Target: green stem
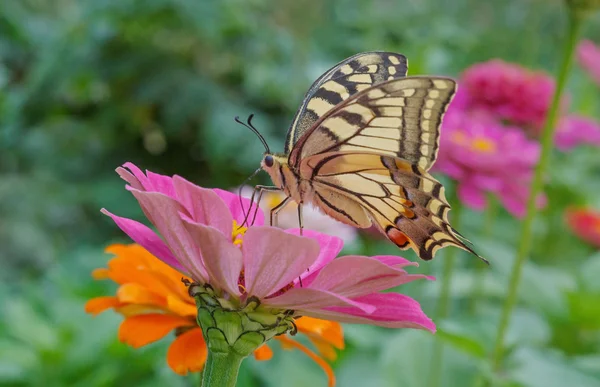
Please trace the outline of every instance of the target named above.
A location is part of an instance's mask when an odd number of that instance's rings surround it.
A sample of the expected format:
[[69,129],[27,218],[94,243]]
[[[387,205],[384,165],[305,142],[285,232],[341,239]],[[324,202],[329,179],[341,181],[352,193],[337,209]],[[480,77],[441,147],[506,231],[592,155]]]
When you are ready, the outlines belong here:
[[[456,256],[458,252],[458,248],[449,248],[444,258],[444,262],[441,283],[440,294],[435,318],[438,322],[449,315],[451,298],[450,293],[452,278]],[[433,350],[431,368],[431,377],[429,385],[432,387],[436,387],[440,385],[443,365],[443,353],[444,349],[442,340],[436,338]],[[460,218],[462,210],[462,204],[458,200],[453,207],[454,211],[454,228],[460,228]]]
[[[476,312],[477,305],[483,294],[484,281],[486,270],[490,267],[479,259],[475,263],[475,274],[473,282],[472,293],[470,299],[469,310],[472,315]],[[489,238],[492,234],[499,209],[499,204],[496,199],[492,194],[488,194],[488,206],[485,217],[483,226],[482,237],[485,239]]]
[[496,371],[500,369],[503,358],[505,335],[510,321],[510,317],[516,303],[518,288],[523,266],[531,250],[532,234],[532,226],[537,211],[536,204],[536,199],[542,190],[544,174],[548,166],[553,144],[555,124],[559,108],[560,100],[572,62],[574,51],[581,25],[581,17],[574,12],[569,13],[568,36],[565,42],[563,57],[559,68],[557,84],[551,105],[542,133],[541,141],[542,145],[540,160],[536,167],[528,199],[526,216],[523,223],[520,241],[515,262],[511,274],[508,292],[502,311],[496,339],[493,357],[493,366]]
[[216,352],[208,350],[208,358],[206,363],[203,377],[201,387],[235,387],[240,366],[244,356],[239,355],[236,351],[232,350],[226,353],[224,352]]

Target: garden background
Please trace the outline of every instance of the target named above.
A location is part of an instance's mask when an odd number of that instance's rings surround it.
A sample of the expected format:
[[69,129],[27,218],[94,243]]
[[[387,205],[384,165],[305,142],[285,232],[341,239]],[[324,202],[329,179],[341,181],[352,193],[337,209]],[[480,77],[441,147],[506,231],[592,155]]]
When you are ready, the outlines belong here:
[[[567,8],[560,0],[454,1],[387,1],[147,0],[143,1],[3,0],[0,11],[0,384],[8,386],[196,386],[197,376],[179,377],[166,366],[165,354],[169,339],[135,350],[116,339],[120,316],[110,311],[94,317],[83,312],[87,299],[115,291],[115,283],[92,280],[91,270],[105,266],[110,256],[102,251],[112,242],[130,243],[111,220],[98,212],[103,206],[120,215],[142,220],[143,214],[113,169],[127,161],[167,175],[178,174],[202,186],[235,189],[258,167],[264,149],[256,137],[232,119],[255,113],[254,121],[273,149],[282,150],[286,131],[306,89],[323,72],[346,57],[362,51],[383,50],[403,53],[409,58],[409,75],[432,74],[458,77],[472,65],[498,58],[555,76],[566,36]],[[600,210],[600,161],[598,144],[582,144],[567,150],[554,149],[544,188],[546,203],[533,224],[532,250],[521,279],[517,305],[508,328],[502,373],[493,372],[489,362],[521,230],[520,221],[491,196],[485,210],[464,207],[458,228],[490,262],[489,268],[464,252],[455,255],[447,317],[437,318],[445,257],[451,247],[413,271],[436,275],[437,282],[421,281],[401,287],[401,291],[415,298],[438,326],[438,333],[344,325],[345,347],[332,364],[339,386],[428,387],[440,379],[440,386],[479,386],[489,382],[496,386],[526,387],[599,386],[600,378],[600,220],[594,246],[579,239],[566,223],[565,210],[576,205]],[[276,343],[274,359],[262,363],[251,358],[243,363],[239,386],[324,386],[328,382],[322,370],[299,351],[283,351]],[[569,112],[600,120],[600,84],[576,60],[565,90]],[[366,232],[347,239],[346,253],[401,255],[416,261],[413,252],[400,252],[389,242]],[[600,13],[594,14],[583,25],[581,36],[600,44]],[[432,352],[442,344],[444,349],[441,369],[432,365]],[[452,180],[440,173],[451,199],[457,201]],[[253,183],[268,183],[265,173]]]

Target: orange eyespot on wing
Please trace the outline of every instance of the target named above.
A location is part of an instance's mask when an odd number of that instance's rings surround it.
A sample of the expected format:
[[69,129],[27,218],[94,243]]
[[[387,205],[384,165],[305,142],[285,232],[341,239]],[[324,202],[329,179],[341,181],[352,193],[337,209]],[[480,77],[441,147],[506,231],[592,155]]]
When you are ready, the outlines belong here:
[[408,237],[397,229],[393,227],[390,226],[386,232],[387,237],[401,249],[406,249],[410,247],[410,241]]

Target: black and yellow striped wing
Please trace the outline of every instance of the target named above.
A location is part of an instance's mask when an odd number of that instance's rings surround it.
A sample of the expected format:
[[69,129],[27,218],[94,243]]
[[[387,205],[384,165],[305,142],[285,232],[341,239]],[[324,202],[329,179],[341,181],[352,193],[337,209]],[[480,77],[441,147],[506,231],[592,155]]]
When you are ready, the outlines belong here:
[[417,76],[391,80],[375,85],[356,94],[340,103],[321,117],[308,132],[301,137],[290,153],[289,161],[291,165],[298,165],[300,160],[318,154],[332,152],[357,151],[395,157],[405,160],[424,170],[429,170],[435,161],[439,145],[440,127],[443,116],[456,90],[456,84],[453,79],[441,77],[423,77]]
[[395,157],[347,151],[330,153],[314,156],[304,159],[300,170],[303,178],[311,180],[315,195],[315,202],[327,214],[344,223],[364,228],[373,224],[401,249],[412,248],[423,260],[430,260],[441,247],[452,246],[458,247],[479,256],[450,225],[448,218],[450,207],[445,197],[443,186],[425,170],[404,160]]
[[299,109],[288,131],[285,146],[285,153],[289,154],[299,138],[313,127],[318,120],[337,105],[357,93],[385,81],[405,77],[407,72],[407,61],[404,55],[388,52],[365,52],[353,56],[335,65],[316,80],[307,92]]

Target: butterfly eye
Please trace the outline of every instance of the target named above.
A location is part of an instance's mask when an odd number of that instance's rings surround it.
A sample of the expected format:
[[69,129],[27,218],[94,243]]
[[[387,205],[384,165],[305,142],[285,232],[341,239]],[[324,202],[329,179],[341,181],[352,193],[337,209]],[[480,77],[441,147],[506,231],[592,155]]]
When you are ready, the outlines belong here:
[[274,160],[272,156],[270,155],[266,155],[264,159],[264,164],[268,167],[272,167],[274,162]]

